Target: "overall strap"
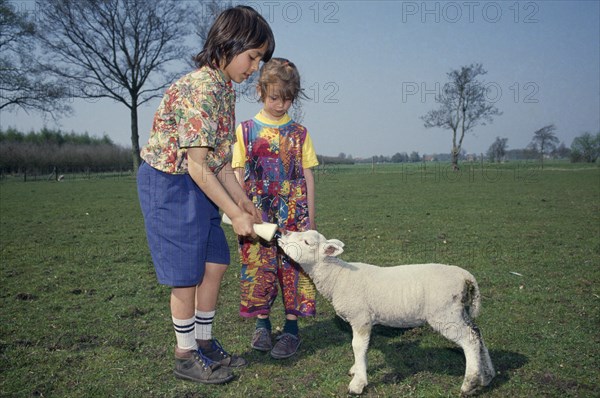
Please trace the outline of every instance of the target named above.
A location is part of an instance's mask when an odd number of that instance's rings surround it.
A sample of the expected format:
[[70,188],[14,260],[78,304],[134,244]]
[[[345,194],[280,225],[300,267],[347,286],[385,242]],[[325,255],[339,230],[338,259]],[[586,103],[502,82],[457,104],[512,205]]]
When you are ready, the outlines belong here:
[[249,139],[249,135],[252,122],[252,120],[247,120],[241,122],[243,137],[244,142],[244,146],[246,150],[246,154],[248,150]]

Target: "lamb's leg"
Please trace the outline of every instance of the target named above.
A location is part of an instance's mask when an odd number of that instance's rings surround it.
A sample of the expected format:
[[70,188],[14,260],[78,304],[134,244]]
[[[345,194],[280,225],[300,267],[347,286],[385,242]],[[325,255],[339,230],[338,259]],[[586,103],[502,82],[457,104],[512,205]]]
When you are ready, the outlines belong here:
[[371,325],[370,323],[364,324],[358,325],[352,324],[353,337],[352,344],[355,361],[349,372],[353,377],[353,378],[348,387],[350,394],[361,394],[364,388],[368,384],[367,377],[367,351],[370,339]]
[[465,376],[461,390],[464,395],[469,395],[474,393],[482,387],[487,386],[495,376],[495,372],[487,349],[485,345],[480,331],[476,325],[471,321],[467,319],[468,331],[468,336],[461,346],[464,350],[467,361]]
[[481,367],[480,382],[480,386],[487,386],[495,376],[495,370],[492,363],[488,350],[483,340],[481,333],[477,327],[473,325],[476,331],[473,337],[478,338],[479,342],[479,355]]
[[459,345],[463,349],[466,362],[466,367],[464,380],[460,390],[463,395],[470,395],[476,392],[480,388],[489,384],[495,373],[486,347],[485,346],[479,330],[465,313],[460,319],[456,319],[452,321],[447,320],[444,322],[434,322],[430,323],[433,328],[445,337]]

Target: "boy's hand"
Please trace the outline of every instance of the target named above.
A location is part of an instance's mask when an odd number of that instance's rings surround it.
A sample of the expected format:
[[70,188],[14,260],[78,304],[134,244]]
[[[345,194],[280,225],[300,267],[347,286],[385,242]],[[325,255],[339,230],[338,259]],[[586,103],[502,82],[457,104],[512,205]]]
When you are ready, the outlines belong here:
[[240,215],[231,219],[234,232],[238,235],[243,236],[249,236],[256,239],[256,235],[253,228],[254,220],[253,216],[247,213],[243,213]]

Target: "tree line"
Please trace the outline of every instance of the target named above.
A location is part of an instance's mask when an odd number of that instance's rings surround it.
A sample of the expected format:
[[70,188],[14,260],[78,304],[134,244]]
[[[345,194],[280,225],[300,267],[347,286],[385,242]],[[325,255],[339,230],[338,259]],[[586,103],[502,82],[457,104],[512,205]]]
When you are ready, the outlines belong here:
[[431,161],[444,162],[452,162],[456,160],[466,160],[470,161],[481,157],[490,162],[497,163],[508,161],[531,160],[538,160],[543,163],[543,159],[568,159],[572,162],[585,162],[590,163],[597,162],[600,157],[600,132],[593,134],[586,132],[573,139],[571,146],[567,147],[564,142],[560,142],[555,133],[556,127],[552,124],[543,127],[534,132],[531,142],[527,147],[519,149],[508,149],[508,138],[497,137],[484,154],[468,154],[463,147],[458,154],[448,153],[425,154],[421,155],[415,151],[410,153],[404,152],[397,152],[391,156],[380,155],[364,158],[355,158],[342,152],[336,157],[319,156],[319,163],[324,164],[385,163],[410,163]]
[[571,162],[585,162],[592,163],[597,161],[600,156],[600,132],[594,135],[588,132],[586,132],[575,138],[569,149],[563,142],[559,144],[559,140],[555,134],[556,128],[552,123],[535,131],[532,139],[530,143],[525,149],[508,151],[508,139],[497,137],[486,153],[489,161],[496,162],[513,159],[515,154],[526,159],[539,159],[543,165],[544,158],[565,159],[570,159]]
[[58,178],[59,174],[74,173],[93,173],[132,170],[130,149],[117,145],[106,135],[100,138],[94,137],[87,134],[66,133],[59,130],[43,129],[38,132],[30,132],[26,134],[10,128],[6,130],[0,130],[0,175],[52,175]]

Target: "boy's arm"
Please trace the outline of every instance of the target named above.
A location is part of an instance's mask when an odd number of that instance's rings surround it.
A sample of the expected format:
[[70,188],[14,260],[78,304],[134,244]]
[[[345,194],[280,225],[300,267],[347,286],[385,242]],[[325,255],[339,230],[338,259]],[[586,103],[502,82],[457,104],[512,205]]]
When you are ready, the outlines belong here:
[[[205,147],[188,148],[188,171],[191,177],[201,190],[220,208],[226,213],[232,221],[234,232],[239,235],[256,237],[253,230],[254,214],[248,212],[245,207],[241,207],[236,204],[237,194],[234,196],[226,190],[227,188],[210,169],[206,161],[209,148]],[[232,177],[228,180],[235,182]],[[239,185],[235,183],[240,190]]]
[[314,175],[312,169],[308,168],[304,168],[304,173],[307,186],[307,201],[309,214],[310,228],[316,231],[315,202],[315,188]]
[[261,214],[248,197],[243,189],[241,184],[238,179],[238,171],[244,169],[237,168],[232,170],[231,164],[227,163],[218,174],[217,177],[223,186],[238,206],[245,211],[253,215],[255,223],[261,223],[262,219]]

